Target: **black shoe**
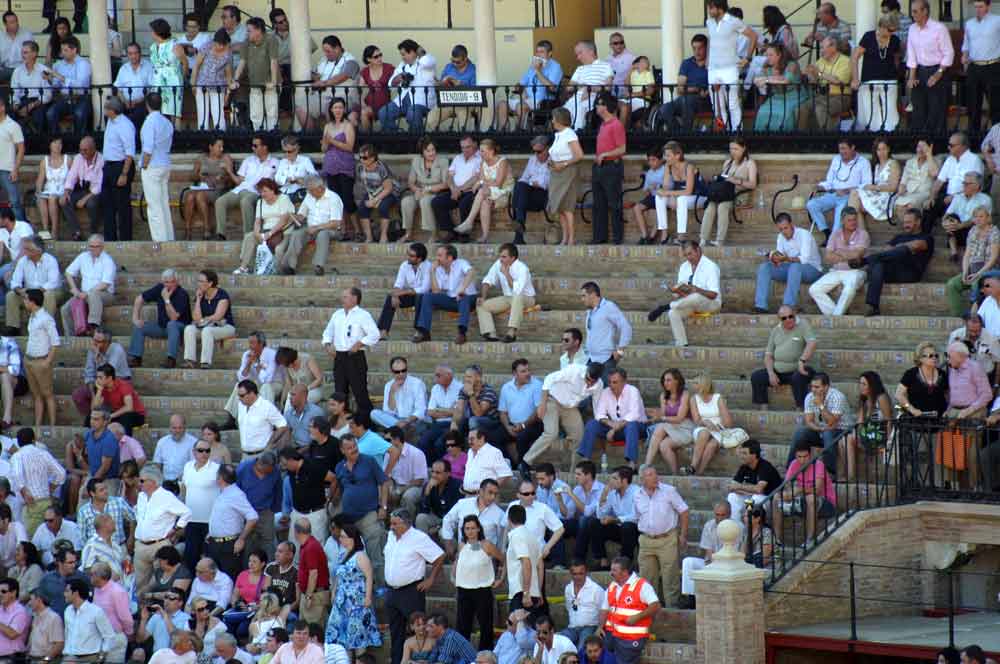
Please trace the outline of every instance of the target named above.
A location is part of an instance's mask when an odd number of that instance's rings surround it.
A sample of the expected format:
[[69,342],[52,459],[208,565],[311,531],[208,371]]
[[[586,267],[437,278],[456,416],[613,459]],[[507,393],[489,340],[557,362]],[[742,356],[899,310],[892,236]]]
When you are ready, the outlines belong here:
[[849,259],[848,262],[848,266],[852,269],[861,269],[864,264],[861,259]]
[[868,305],[867,310],[865,314],[864,313],[865,317],[870,317],[877,316],[881,315],[880,309],[874,306]]
[[5,326],[2,331],[3,336],[15,337],[20,335],[20,329],[15,327],[9,326]]
[[295,275],[295,270],[289,267],[285,266],[279,270],[279,274],[285,276],[290,276]]
[[515,232],[513,243],[516,245],[522,245],[526,244],[523,233],[519,232]]
[[694,595],[682,595],[678,603],[677,608],[684,610],[694,610],[696,607],[696,601]]
[[52,33],[54,27],[52,22],[50,21],[47,27],[42,30],[42,34],[48,34]]
[[660,305],[652,310],[647,314],[647,318],[649,322],[654,322],[665,313],[669,310],[669,305]]
[[756,314],[769,314],[769,311],[765,308],[758,307],[754,307],[752,311]]
[[314,274],[317,276],[323,276],[325,272],[324,268],[321,266],[318,265],[314,266]]
[[220,233],[214,236],[215,241],[226,241],[226,236]]

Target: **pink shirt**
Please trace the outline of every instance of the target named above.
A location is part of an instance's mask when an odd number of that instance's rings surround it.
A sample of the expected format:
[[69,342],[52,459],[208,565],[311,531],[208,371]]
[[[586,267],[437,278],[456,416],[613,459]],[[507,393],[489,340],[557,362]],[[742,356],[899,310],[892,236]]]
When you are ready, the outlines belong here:
[[261,592],[264,579],[263,573],[257,583],[251,580],[249,570],[243,570],[237,577],[235,584],[239,592],[240,597],[245,603],[249,604],[257,602]]
[[[391,478],[398,486],[404,486],[417,479],[424,481],[428,480],[426,457],[422,450],[410,444],[404,442],[400,456],[391,474]],[[386,451],[384,463],[387,464],[389,459],[389,453]]]
[[270,664],[325,664],[325,656],[324,649],[318,645],[313,643],[309,643],[301,654],[296,655],[293,644],[289,641],[278,648]]
[[69,192],[73,190],[79,182],[88,182],[90,193],[96,195],[100,194],[102,187],[104,158],[100,153],[96,153],[93,162],[89,163],[82,155],[78,155],[73,161],[64,183],[65,191]]
[[640,392],[634,385],[625,384],[620,397],[616,397],[610,387],[603,390],[594,409],[594,418],[598,420],[609,419],[615,422],[621,421],[634,422],[646,422],[645,410]]
[[638,529],[641,533],[649,535],[659,535],[670,531],[677,527],[679,514],[689,511],[688,506],[674,487],[660,482],[652,496],[642,485],[635,494],[634,502],[638,523]]
[[908,31],[906,59],[907,67],[913,69],[919,66],[939,66],[948,69],[954,62],[954,49],[948,29],[940,22],[929,19],[922,29],[917,23],[912,24]]
[[[866,248],[870,246],[870,237],[868,233],[859,227],[854,232],[845,242],[843,230],[839,230],[831,235],[826,248],[828,252],[839,252],[845,250],[857,249],[862,247]],[[850,269],[849,265],[845,262],[840,262],[833,265],[833,269],[838,270],[846,270]]]
[[136,460],[137,463],[146,459],[146,455],[141,443],[132,437],[125,435],[119,440],[120,456],[120,462],[124,462],[128,460]]
[[633,63],[636,58],[627,48],[618,55],[609,55],[606,61],[610,64],[614,72],[613,83],[615,87],[615,94],[622,96],[626,96],[627,92],[623,87],[627,80]]
[[10,639],[0,633],[0,656],[6,656],[25,650],[30,619],[26,609],[18,601],[14,601],[7,607],[0,606],[0,623],[20,632],[19,636],[14,639]]
[[109,581],[103,588],[94,588],[93,603],[97,606],[107,615],[110,622],[115,631],[129,636],[133,634],[134,622],[131,612],[128,594],[121,585],[113,581]]
[[972,407],[977,409],[986,407],[992,399],[992,391],[989,380],[980,364],[968,358],[959,368],[949,367],[948,372],[948,379],[949,389],[948,402],[949,408],[961,408]]
[[[836,505],[836,492],[835,487],[828,475],[825,466],[821,460],[817,459],[813,464],[803,475],[798,478],[797,482],[800,488],[813,487],[817,481],[822,481],[824,489],[824,496],[831,505]],[[797,459],[793,459],[786,472],[786,481],[795,475],[802,466]]]
[[465,472],[468,456],[467,452],[463,452],[457,457],[445,456],[451,465],[450,476],[460,481],[464,481]]

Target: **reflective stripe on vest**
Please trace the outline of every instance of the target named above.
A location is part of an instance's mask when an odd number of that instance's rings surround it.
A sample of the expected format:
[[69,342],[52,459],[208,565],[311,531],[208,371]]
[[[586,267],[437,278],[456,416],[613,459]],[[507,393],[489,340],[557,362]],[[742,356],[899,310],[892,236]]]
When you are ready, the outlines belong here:
[[[640,639],[648,637],[653,620],[653,616],[648,616],[640,620],[634,625],[629,625],[625,622],[628,617],[639,614],[649,606],[641,600],[641,592],[647,581],[641,577],[637,577],[635,583],[619,586],[614,583],[608,586],[607,597],[609,607],[605,629],[611,631],[614,636],[625,639]],[[619,588],[616,595],[615,587]]]

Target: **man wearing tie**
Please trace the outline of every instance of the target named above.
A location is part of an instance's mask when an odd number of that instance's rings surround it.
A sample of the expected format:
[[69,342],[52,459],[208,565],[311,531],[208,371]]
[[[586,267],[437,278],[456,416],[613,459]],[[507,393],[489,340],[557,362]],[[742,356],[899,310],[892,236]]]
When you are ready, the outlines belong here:
[[359,306],[362,299],[362,291],[355,286],[343,291],[341,296],[342,308],[333,313],[322,335],[322,343],[334,359],[334,369],[335,391],[347,394],[353,393],[357,407],[357,412],[370,413],[373,407],[368,394],[367,362],[364,350],[375,346],[380,339],[380,332],[371,314]]

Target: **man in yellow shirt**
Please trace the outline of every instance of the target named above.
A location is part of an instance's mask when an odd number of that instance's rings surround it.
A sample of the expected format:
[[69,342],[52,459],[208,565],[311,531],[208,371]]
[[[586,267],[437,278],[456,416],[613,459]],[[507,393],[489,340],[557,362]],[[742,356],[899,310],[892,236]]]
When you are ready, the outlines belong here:
[[840,121],[840,114],[851,110],[851,96],[850,85],[851,79],[850,58],[839,51],[836,39],[827,36],[821,43],[821,58],[814,64],[808,65],[804,71],[804,79],[814,86],[812,103],[807,102],[800,107],[799,126],[805,128],[816,127],[827,130],[836,129]]

